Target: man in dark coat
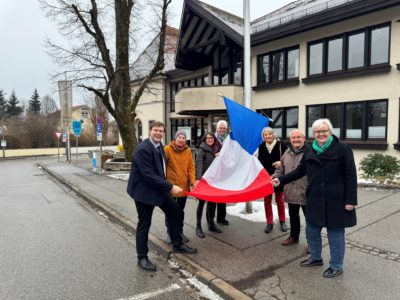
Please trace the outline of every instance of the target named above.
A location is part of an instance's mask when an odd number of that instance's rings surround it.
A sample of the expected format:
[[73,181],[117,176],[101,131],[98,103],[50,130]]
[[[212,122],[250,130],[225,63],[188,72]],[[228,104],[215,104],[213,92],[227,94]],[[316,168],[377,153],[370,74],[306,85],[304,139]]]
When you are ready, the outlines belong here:
[[343,273],[343,264],[345,248],[345,228],[355,226],[357,222],[355,208],[357,204],[357,180],[356,169],[352,150],[348,145],[339,141],[337,137],[332,134],[333,130],[332,125],[328,119],[319,119],[314,122],[312,126],[315,139],[311,147],[306,150],[298,167],[288,174],[272,180],[274,185],[287,184],[307,174],[308,182],[306,193],[306,235],[310,247],[311,257],[300,264],[305,267],[319,266],[323,265],[321,254],[322,250],[321,231],[323,227],[327,228],[329,246],[330,250],[330,267],[323,273],[324,277],[330,278],[335,277]]
[[174,252],[191,254],[197,253],[197,249],[189,247],[182,242],[178,221],[179,223],[180,211],[178,205],[172,198],[171,193],[176,194],[183,191],[180,187],[170,184],[166,179],[166,170],[164,149],[161,142],[164,136],[165,126],[163,123],[155,121],[150,124],[150,138],[145,140],[137,146],[133,154],[130,174],[127,189],[128,194],[134,199],[139,219],[137,226],[136,239],[136,248],[138,256],[138,266],[147,271],[156,271],[156,267],[148,258],[148,236],[150,228],[153,211],[155,206],[159,206],[170,221],[169,228]]

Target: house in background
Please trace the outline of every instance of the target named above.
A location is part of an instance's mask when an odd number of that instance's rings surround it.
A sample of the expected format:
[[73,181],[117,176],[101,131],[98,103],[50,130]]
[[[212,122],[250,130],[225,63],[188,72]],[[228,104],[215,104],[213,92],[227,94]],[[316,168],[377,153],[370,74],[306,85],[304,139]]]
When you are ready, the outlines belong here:
[[[298,0],[251,22],[252,108],[273,118],[272,125],[281,139],[286,140],[291,129],[299,128],[305,131],[307,138],[312,139],[310,127],[314,120],[325,116],[333,122],[334,134],[353,147],[357,163],[370,152],[379,152],[400,157],[400,46],[400,0]],[[176,48],[175,67],[170,67],[154,81],[162,92],[156,97],[143,96],[137,109],[138,117],[142,123],[142,138],[148,135],[148,122],[155,119],[162,120],[168,125],[167,142],[179,127],[190,127],[192,141],[190,145],[195,146],[203,133],[208,130],[214,130],[216,121],[227,116],[220,94],[243,104],[242,66],[243,56],[243,22],[241,18],[197,0],[185,0]]]

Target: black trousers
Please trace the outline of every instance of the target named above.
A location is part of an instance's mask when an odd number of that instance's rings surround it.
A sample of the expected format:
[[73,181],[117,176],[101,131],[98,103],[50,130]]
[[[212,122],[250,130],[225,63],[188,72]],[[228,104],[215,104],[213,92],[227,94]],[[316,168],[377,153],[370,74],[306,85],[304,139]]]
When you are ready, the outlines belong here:
[[[135,201],[137,211],[139,220],[137,225],[136,238],[136,247],[138,259],[146,258],[148,253],[148,236],[151,224],[153,211],[155,207],[141,202]],[[166,196],[160,208],[165,214],[169,220],[169,227],[171,239],[174,247],[178,247],[182,244],[182,240],[179,227],[178,220],[177,216],[180,217],[180,211],[178,205],[174,199],[170,196]]]
[[301,208],[303,212],[304,217],[305,216],[306,210],[306,206],[304,205],[294,204],[288,203],[288,207],[290,220],[290,235],[294,240],[298,240],[299,239],[300,231],[300,217],[299,213]]
[[[214,223],[214,220],[216,208],[216,203],[212,202],[207,202],[206,211],[206,218],[208,225],[209,226]],[[198,200],[198,204],[196,212],[196,225],[199,226],[201,225],[201,221],[203,212],[204,204],[205,206],[206,201],[199,199]]]
[[226,203],[217,203],[217,221],[220,222],[226,219]]
[[[178,224],[180,229],[180,233],[183,233],[184,221],[184,215],[185,217],[184,209],[186,205],[187,197],[187,196],[185,197],[174,197],[173,199],[177,202],[179,209],[180,212],[179,216],[175,216],[176,219],[177,217]],[[167,215],[165,217],[165,224],[167,228],[167,233],[170,234],[169,227],[169,223]]]

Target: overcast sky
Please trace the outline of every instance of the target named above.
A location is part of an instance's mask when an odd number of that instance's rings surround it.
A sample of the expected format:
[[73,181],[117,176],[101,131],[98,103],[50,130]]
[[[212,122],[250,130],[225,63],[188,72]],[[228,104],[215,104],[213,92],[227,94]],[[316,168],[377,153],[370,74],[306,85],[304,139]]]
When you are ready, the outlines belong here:
[[[37,0],[0,0],[0,90],[6,92],[7,100],[14,89],[19,100],[29,100],[35,88],[37,88],[41,98],[46,94],[50,95],[59,103],[56,83],[50,81],[50,74],[55,72],[58,68],[50,59],[47,55],[43,45],[45,37],[48,36],[53,39],[59,39],[56,28],[52,22],[45,18],[44,14],[41,10]],[[251,21],[289,3],[293,0],[250,0]],[[242,17],[243,0],[203,0],[207,3]],[[179,28],[183,0],[172,0],[172,13],[173,19],[170,20],[170,25]],[[78,92],[74,91],[74,105],[79,104],[75,102],[82,98]]]

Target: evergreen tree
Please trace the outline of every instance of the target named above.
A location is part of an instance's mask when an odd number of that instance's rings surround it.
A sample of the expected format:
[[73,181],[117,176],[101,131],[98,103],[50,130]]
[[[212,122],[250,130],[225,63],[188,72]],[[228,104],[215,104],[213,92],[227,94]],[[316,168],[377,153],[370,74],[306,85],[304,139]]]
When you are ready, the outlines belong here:
[[7,103],[7,102],[4,96],[5,95],[3,91],[4,90],[0,90],[0,119],[2,119],[5,115],[5,111]]
[[6,105],[6,110],[5,108],[6,113],[5,114],[10,117],[14,116],[18,116],[22,114],[23,111],[15,94],[15,91],[13,91]]
[[30,99],[29,104],[28,111],[33,114],[39,114],[41,110],[41,103],[39,93],[38,95],[37,89],[35,89],[33,94],[31,97],[31,101]]

